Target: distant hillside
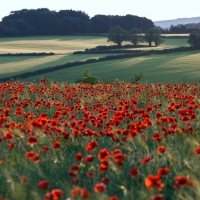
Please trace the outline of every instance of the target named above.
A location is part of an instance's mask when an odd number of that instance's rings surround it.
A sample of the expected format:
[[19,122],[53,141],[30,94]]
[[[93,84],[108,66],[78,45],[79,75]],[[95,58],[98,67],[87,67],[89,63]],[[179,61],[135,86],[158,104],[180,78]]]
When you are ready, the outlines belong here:
[[191,18],[180,18],[172,20],[156,21],[154,21],[154,23],[156,26],[160,26],[162,28],[167,29],[165,28],[170,28],[171,25],[175,25],[174,26],[181,24],[185,25],[186,24],[200,23],[200,17],[195,17]]
[[200,29],[200,23],[192,23],[190,24],[186,24],[185,27],[188,28],[196,28]]

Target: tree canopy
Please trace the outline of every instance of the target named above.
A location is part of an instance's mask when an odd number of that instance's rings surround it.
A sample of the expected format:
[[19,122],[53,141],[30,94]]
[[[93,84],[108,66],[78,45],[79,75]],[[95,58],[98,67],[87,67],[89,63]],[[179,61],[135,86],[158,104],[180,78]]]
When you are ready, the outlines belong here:
[[142,30],[134,28],[132,29],[128,32],[128,41],[129,41],[134,44],[135,47],[137,44],[138,44],[140,35],[141,35],[142,31]]
[[127,31],[126,31],[119,26],[117,26],[115,27],[110,29],[108,33],[108,42],[110,42],[110,41],[115,43],[119,46],[121,46],[121,45],[123,41],[127,41],[128,38]]
[[164,39],[163,41],[161,34],[161,30],[157,28],[152,28],[148,30],[145,32],[145,41],[149,43],[149,46],[153,45],[152,44],[152,42],[154,42],[156,47],[163,43]]
[[120,16],[116,15],[96,15],[91,18],[85,12],[81,11],[68,10],[52,11],[46,8],[40,8],[38,9],[27,9],[12,11],[9,15],[4,17],[0,23],[0,37],[19,36],[47,35],[56,35],[79,34],[96,34],[107,33],[110,29],[112,27],[119,25],[121,26],[121,28],[127,31],[133,28],[141,29],[144,32],[149,29],[155,27],[152,21],[146,18],[140,17],[133,15]]
[[200,32],[194,32],[190,34],[189,37],[188,41],[187,41],[190,45],[191,46],[196,48],[200,48]]

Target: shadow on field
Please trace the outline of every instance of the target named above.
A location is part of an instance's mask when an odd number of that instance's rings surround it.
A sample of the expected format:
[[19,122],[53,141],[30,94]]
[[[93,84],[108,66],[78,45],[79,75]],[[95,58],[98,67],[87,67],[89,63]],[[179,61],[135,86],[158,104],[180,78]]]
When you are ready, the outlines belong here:
[[[5,64],[19,62],[28,60],[33,58],[35,56],[11,56],[13,57],[9,56],[0,56],[0,64]],[[43,56],[37,56],[37,58],[40,57],[45,57]]]

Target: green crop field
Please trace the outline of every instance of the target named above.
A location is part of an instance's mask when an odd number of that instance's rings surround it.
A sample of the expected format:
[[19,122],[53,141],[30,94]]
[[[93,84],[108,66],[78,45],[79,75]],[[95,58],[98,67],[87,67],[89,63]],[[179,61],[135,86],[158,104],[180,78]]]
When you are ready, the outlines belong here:
[[86,60],[90,58],[97,58],[106,56],[112,54],[95,54],[89,55],[90,54],[81,55],[77,55],[70,54],[66,55],[62,55],[44,56],[18,56],[0,57],[0,78],[6,77],[27,72],[49,67],[53,67],[55,66],[64,64],[68,62],[82,61]]
[[[5,57],[7,56],[0,57],[0,78],[7,77],[14,75],[49,67],[52,67],[70,62],[81,61],[91,58],[106,57],[109,54],[95,54],[73,55],[72,52],[80,50],[84,50],[87,48],[93,48],[99,45],[113,45],[113,43],[108,43],[106,37],[102,36],[54,36],[44,37],[39,37],[4,38],[0,38],[0,53],[22,53],[45,52],[47,53],[52,52],[56,54],[52,56],[13,56]],[[41,74],[36,77],[32,77],[25,79],[30,81],[34,79],[40,79],[41,77],[45,77],[56,80],[73,82],[80,77],[85,68],[90,68],[94,74],[98,76],[103,80],[114,78],[124,81],[130,81],[130,77],[136,73],[143,72],[147,81],[151,82],[155,82],[155,77],[157,82],[179,81],[187,75],[190,81],[195,81],[199,80],[198,73],[199,54],[195,53],[180,53],[165,55],[160,55],[146,56],[138,58],[134,58],[115,60],[104,62],[94,63],[89,65],[85,65],[64,70],[55,71],[51,73]],[[137,48],[143,50],[158,49],[173,48],[183,46],[188,46],[187,38],[164,38],[164,43],[158,47],[151,46],[153,47]],[[191,63],[191,58],[193,63],[192,69],[188,68]],[[123,45],[128,43],[123,42]]]
[[143,73],[144,75],[143,82],[154,83],[159,83],[157,82],[165,83],[172,82],[170,83],[181,82],[185,79],[188,83],[200,81],[200,69],[199,65],[200,61],[200,51],[193,51],[191,52],[173,53],[161,55],[153,55],[134,58],[121,59],[109,61],[105,61],[91,64],[87,64],[75,67],[72,67],[64,70],[60,70],[24,79],[24,81],[31,81],[35,79],[39,79],[43,77],[58,81],[63,81],[74,82],[77,78],[81,78],[83,72],[86,68],[90,69],[92,74],[98,76],[103,81],[110,79],[116,78],[120,81],[130,82],[132,77],[137,73]]

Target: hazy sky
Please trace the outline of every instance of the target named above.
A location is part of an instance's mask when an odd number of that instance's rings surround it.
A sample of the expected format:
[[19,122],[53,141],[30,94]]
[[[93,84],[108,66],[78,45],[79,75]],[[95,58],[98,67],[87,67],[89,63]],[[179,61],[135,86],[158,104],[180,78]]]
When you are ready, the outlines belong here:
[[91,17],[97,14],[114,15],[124,15],[128,14],[137,15],[141,17],[146,17],[154,21],[173,19],[179,18],[190,17],[200,17],[200,0],[0,0],[0,21],[5,16],[9,15],[10,12],[16,10],[27,9],[48,8],[51,10],[57,10],[55,11],[71,9],[74,10],[79,10],[84,11]]

